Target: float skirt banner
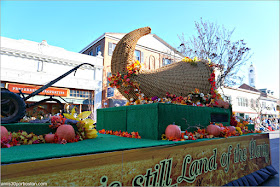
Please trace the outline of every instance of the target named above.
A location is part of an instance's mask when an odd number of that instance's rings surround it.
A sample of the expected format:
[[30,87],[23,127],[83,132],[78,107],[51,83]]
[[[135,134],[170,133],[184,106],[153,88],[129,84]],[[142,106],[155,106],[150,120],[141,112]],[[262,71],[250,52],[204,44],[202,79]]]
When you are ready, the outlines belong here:
[[180,145],[170,145],[128,150],[124,150],[106,153],[102,153],[64,158],[3,165],[1,166],[2,172],[2,182],[29,182],[46,183],[50,186],[144,186],[184,186],[188,185],[197,186],[221,186],[254,172],[271,165],[269,139],[269,134],[259,134],[255,135],[251,135],[212,140]]

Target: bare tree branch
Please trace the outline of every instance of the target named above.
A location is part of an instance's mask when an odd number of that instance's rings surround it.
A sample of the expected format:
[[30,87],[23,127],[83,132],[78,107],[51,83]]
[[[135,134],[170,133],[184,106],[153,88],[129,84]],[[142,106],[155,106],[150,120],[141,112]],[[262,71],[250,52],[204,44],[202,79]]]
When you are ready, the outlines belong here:
[[195,22],[195,26],[197,33],[191,37],[188,41],[185,38],[184,34],[178,36],[181,42],[181,44],[179,48],[181,53],[191,58],[197,57],[203,59],[209,59],[213,62],[219,65],[216,71],[220,71],[220,76],[217,81],[217,86],[218,88],[224,85],[231,86],[236,84],[240,81],[242,81],[242,77],[238,76],[238,71],[251,57],[250,50],[252,50],[245,45],[247,45],[243,40],[239,40],[232,42],[231,38],[235,29],[231,30],[227,30],[224,26],[221,27],[218,25],[208,21],[204,21],[201,17],[200,22]]

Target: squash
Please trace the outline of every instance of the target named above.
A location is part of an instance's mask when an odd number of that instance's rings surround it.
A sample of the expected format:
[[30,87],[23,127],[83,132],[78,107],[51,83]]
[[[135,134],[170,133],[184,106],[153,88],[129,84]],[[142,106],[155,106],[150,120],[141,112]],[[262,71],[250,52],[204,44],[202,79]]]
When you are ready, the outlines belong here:
[[221,130],[219,126],[215,125],[208,125],[207,127],[207,131],[209,135],[218,136],[220,135]]
[[1,126],[1,138],[6,137],[4,138],[8,138],[9,134],[8,130],[5,128],[7,127]]
[[165,131],[166,138],[168,139],[172,138],[179,139],[181,138],[181,131],[180,127],[174,124],[169,124],[171,125],[168,125]]
[[57,136],[59,140],[65,139],[67,141],[73,140],[75,137],[75,133],[74,128],[70,125],[62,125],[58,127],[56,133],[55,133]]
[[52,143],[54,140],[55,134],[46,134],[45,137],[45,142],[48,143]]

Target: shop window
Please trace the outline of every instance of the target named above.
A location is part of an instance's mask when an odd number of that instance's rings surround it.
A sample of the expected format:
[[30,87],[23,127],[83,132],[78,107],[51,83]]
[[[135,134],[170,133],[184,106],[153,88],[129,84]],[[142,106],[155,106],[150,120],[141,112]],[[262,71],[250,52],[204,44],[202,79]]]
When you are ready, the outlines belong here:
[[78,90],[70,90],[70,96],[73,97],[79,97],[77,96],[78,94]]
[[90,98],[90,92],[88,91],[74,90],[70,90],[70,96],[73,97],[86,98]]

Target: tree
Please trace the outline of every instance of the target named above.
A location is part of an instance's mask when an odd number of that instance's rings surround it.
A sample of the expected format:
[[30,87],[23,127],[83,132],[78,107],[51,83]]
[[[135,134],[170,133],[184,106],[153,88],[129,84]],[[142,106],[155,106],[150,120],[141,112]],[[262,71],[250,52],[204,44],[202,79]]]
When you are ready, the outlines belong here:
[[195,22],[196,34],[192,36],[189,40],[185,40],[184,34],[178,36],[182,43],[179,48],[182,54],[188,57],[192,58],[197,57],[203,59],[210,59],[214,63],[218,65],[216,72],[218,75],[216,83],[218,88],[224,85],[232,86],[238,83],[238,79],[241,83],[242,79],[237,73],[239,70],[251,57],[250,51],[251,49],[246,46],[245,40],[238,40],[234,42],[231,39],[234,29],[230,31],[224,28],[224,26],[221,27],[218,25],[208,21],[204,21],[201,17],[200,22]]
[[251,109],[253,109],[257,114],[259,119],[262,121],[262,116],[264,107],[261,102],[261,95],[255,100],[252,99],[251,102]]

